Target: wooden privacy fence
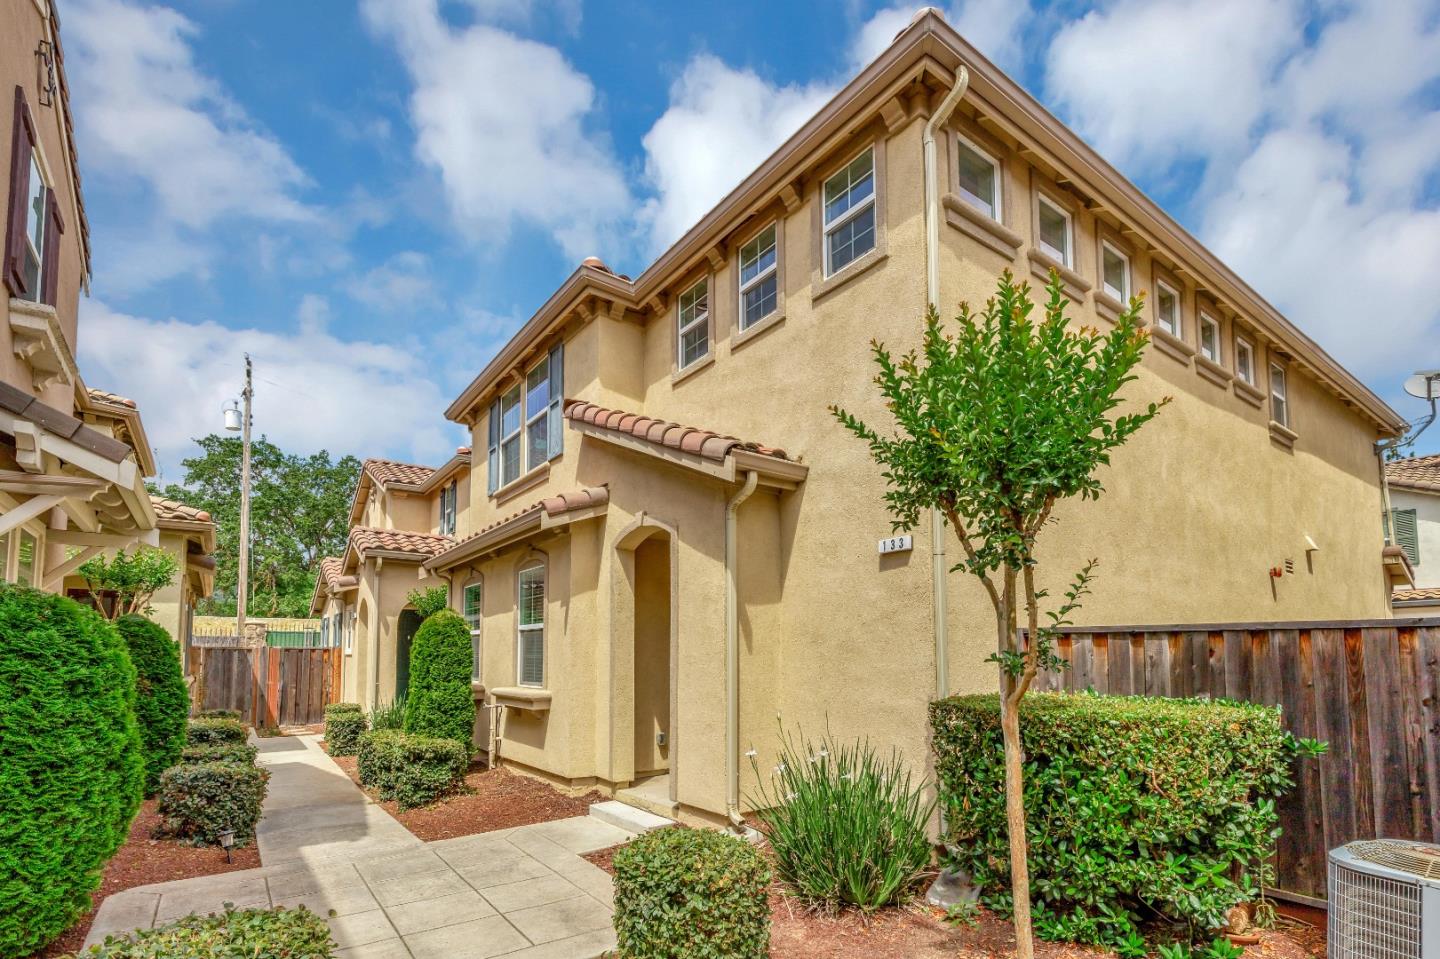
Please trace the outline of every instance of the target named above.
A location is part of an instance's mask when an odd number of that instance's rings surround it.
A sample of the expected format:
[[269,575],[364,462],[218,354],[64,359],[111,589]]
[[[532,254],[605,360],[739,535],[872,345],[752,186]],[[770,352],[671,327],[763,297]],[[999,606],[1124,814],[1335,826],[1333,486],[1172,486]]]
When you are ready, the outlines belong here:
[[1440,618],[1341,622],[1312,622],[1072,629],[1057,641],[1057,652],[1071,668],[1037,678],[1036,689],[1179,697],[1227,698],[1280,706],[1287,726],[1294,735],[1327,741],[1326,756],[1297,761],[1295,789],[1278,805],[1282,828],[1276,863],[1279,890],[1300,898],[1322,901],[1326,894],[1326,852],[1356,838],[1391,837],[1440,842]]
[[231,709],[239,711],[246,721],[259,728],[320,723],[325,705],[339,700],[341,652],[338,648],[282,648],[267,646],[236,646],[234,637],[194,637],[188,653],[187,673],[194,678],[194,699],[198,709]]

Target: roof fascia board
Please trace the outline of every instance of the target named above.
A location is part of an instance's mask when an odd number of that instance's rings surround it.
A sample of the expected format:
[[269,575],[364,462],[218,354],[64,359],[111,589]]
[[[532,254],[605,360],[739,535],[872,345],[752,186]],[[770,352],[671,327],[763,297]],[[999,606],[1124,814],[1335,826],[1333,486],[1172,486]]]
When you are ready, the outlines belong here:
[[424,565],[431,570],[448,569],[472,559],[481,554],[493,551],[542,528],[543,507],[538,504],[489,531],[464,542],[426,561]]

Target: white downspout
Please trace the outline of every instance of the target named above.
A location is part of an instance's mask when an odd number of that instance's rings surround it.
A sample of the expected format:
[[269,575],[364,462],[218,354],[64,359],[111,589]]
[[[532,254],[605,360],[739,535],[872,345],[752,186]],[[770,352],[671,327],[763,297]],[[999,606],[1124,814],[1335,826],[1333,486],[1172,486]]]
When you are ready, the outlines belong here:
[[759,474],[747,470],[743,486],[726,504],[724,527],[726,680],[726,811],[730,823],[736,830],[743,830],[744,822],[739,810],[739,674],[738,600],[737,571],[737,510],[756,490]]
[[[969,74],[963,63],[957,70],[954,85],[926,124],[922,136],[925,198],[925,245],[927,292],[927,306],[939,306],[939,197],[935,131],[948,120],[968,88]],[[936,697],[942,699],[949,695],[948,670],[948,562],[946,557],[944,519],[940,510],[933,507],[930,511],[932,555],[933,630],[935,646]]]
[[372,688],[371,711],[379,706],[380,678],[380,647],[384,621],[381,612],[381,583],[384,561],[384,556],[376,558],[373,594],[372,598],[374,606],[372,621],[370,669]]

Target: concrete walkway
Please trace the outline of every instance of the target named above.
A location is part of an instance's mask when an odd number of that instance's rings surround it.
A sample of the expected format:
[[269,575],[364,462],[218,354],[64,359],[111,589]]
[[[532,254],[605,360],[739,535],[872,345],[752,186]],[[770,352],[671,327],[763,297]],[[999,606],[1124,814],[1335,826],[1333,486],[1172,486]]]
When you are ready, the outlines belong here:
[[592,959],[615,947],[611,919],[612,887],[609,875],[579,855],[628,840],[634,833],[591,815],[425,844],[365,797],[309,736],[261,740],[261,762],[273,771],[258,838],[262,868],[133,888],[105,899],[85,945],[112,933],[160,925],[186,914],[220,911],[226,901],[237,906],[304,905],[328,920],[342,957],[349,959],[487,959]]

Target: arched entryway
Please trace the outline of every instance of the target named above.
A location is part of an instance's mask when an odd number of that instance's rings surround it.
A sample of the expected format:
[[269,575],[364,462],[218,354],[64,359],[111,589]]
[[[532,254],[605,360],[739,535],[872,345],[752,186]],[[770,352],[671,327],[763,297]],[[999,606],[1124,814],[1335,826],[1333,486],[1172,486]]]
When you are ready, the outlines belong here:
[[633,634],[634,654],[634,763],[636,778],[664,774],[669,768],[670,690],[670,547],[668,534],[661,532],[644,539],[634,550],[634,591],[635,597]]
[[412,609],[405,609],[400,612],[397,628],[395,698],[396,702],[407,694],[410,671],[410,655],[414,636],[422,621],[419,613]]

